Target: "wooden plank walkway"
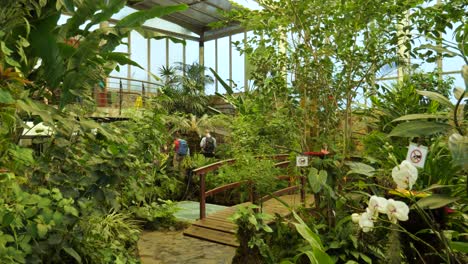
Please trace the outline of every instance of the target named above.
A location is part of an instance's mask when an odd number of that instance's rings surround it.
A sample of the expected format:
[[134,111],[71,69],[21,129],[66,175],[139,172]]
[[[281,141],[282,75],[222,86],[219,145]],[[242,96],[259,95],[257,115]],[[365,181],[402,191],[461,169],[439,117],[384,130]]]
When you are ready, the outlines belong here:
[[[240,246],[236,238],[236,225],[227,219],[235,213],[238,206],[246,206],[252,203],[249,202],[233,206],[209,215],[203,220],[198,220],[192,224],[189,228],[184,231],[184,235],[193,237],[221,244],[237,247]],[[263,204],[262,212],[273,215],[278,214],[282,216],[286,216],[291,213],[285,206],[275,199],[270,199]],[[300,200],[300,194],[295,194],[293,195],[285,195],[280,197],[285,203],[294,208],[295,208],[301,205]],[[313,195],[309,194],[306,197],[306,205],[309,206],[313,203],[314,199]]]

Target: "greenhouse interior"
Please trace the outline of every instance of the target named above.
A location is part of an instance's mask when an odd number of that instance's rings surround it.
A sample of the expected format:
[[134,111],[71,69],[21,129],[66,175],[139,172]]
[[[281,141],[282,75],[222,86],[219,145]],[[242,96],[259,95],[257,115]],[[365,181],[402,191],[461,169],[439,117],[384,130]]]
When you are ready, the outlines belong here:
[[389,263],[458,264],[468,263],[468,4],[466,0],[49,0],[0,0],[0,263],[98,263],[187,264]]

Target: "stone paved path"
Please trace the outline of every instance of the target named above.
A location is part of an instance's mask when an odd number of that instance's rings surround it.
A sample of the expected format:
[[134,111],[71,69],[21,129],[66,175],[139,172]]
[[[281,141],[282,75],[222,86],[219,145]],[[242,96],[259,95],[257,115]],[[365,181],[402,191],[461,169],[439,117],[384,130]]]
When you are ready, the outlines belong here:
[[139,253],[141,258],[142,264],[231,264],[231,261],[235,254],[235,248],[229,246],[225,246],[197,239],[189,237],[183,236],[182,231],[156,231],[154,232],[143,232],[140,237],[138,244]]

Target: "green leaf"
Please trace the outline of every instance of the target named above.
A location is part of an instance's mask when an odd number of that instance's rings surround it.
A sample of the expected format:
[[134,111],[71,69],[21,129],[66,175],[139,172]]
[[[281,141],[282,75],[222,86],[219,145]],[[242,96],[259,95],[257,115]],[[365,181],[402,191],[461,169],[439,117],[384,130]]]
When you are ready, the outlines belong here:
[[82,260],[79,254],[72,248],[68,247],[64,247],[63,250],[72,257],[79,263],[82,263]]
[[148,39],[150,38],[158,40],[163,39],[168,39],[172,41],[174,43],[179,44],[186,45],[186,41],[183,39],[178,38],[165,35],[156,31],[140,27],[141,28],[136,28],[135,31],[136,31],[145,38]]
[[446,188],[451,188],[456,186],[454,185],[444,185],[438,184],[434,184],[420,191],[423,192],[427,192],[435,189]]
[[10,225],[13,221],[15,217],[14,216],[12,213],[6,213],[3,217],[2,221],[2,225],[5,226],[6,226]]
[[318,262],[318,263],[323,264],[332,264],[334,263],[330,256],[324,251],[323,250],[318,248],[314,248],[313,251],[315,258]]
[[457,53],[451,51],[446,48],[437,45],[425,44],[420,46],[416,49],[430,49],[442,54],[446,54],[452,57],[457,55]]
[[88,31],[92,26],[103,21],[108,21],[113,15],[117,13],[124,7],[125,7],[126,2],[121,0],[110,0],[112,1],[108,1],[105,7],[101,12],[93,16],[93,17],[90,22],[85,28],[84,31]]
[[40,223],[37,224],[37,229],[39,238],[44,238],[48,231],[48,229],[47,225]]
[[361,253],[360,252],[360,257],[367,263],[372,264],[372,259],[368,257],[368,256]]
[[0,50],[5,54],[3,55],[7,55],[7,56],[11,54],[12,52],[12,50],[7,47],[5,43],[6,42],[1,41],[0,44]]
[[[459,200],[459,197],[451,197],[447,195],[437,194],[433,194],[433,195],[420,199],[416,204],[423,209],[436,209],[445,206],[458,200]],[[413,205],[412,208],[415,208],[415,205]]]
[[390,137],[394,136],[401,137],[416,137],[427,136],[432,135],[438,133],[445,132],[452,128],[449,124],[427,121],[418,120],[414,121],[410,121],[399,124],[393,129],[389,135]]
[[79,216],[79,214],[78,210],[74,207],[69,205],[65,205],[64,208],[65,213],[67,213],[77,217]]
[[21,67],[21,65],[16,61],[10,57],[5,57],[5,59],[6,63],[12,66],[17,67]]
[[121,65],[130,65],[135,66],[139,68],[144,70],[145,69],[136,62],[132,60],[128,57],[128,53],[114,52],[111,53],[108,53],[103,56],[108,61],[114,61]]
[[33,150],[28,148],[24,148],[17,146],[16,145],[14,149],[10,149],[9,152],[15,159],[18,162],[20,162],[27,165],[32,164],[34,161],[33,154]]
[[5,90],[1,89],[0,92],[0,103],[5,104],[11,104],[15,102],[15,101],[9,92]]
[[402,116],[393,120],[392,122],[401,121],[413,120],[424,119],[430,119],[428,118],[435,119],[447,119],[450,117],[446,114],[410,114],[408,115]]
[[250,215],[248,219],[249,221],[253,226],[257,226],[257,220],[254,215]]
[[211,72],[212,72],[215,77],[220,83],[226,91],[228,95],[232,95],[233,94],[233,90],[232,89],[219,75],[216,71],[211,68],[209,68]]
[[319,172],[316,168],[312,167],[309,172],[308,177],[308,181],[311,188],[314,193],[318,193],[326,183],[327,177],[328,176],[326,171],[324,170],[320,170]]
[[452,109],[454,109],[455,106],[451,103],[449,99],[442,95],[436,92],[429,91],[425,91],[417,90],[417,93],[421,95],[425,96],[434,101],[436,101],[451,108]]
[[318,248],[322,250],[323,246],[321,242],[320,237],[311,230],[298,215],[294,212],[293,213],[293,214],[295,218],[299,223],[294,224],[297,230],[306,241],[308,241],[312,248]]
[[61,0],[64,4],[64,5],[69,12],[74,12],[75,7],[74,6],[74,1],[72,0]]
[[37,206],[40,208],[44,208],[48,207],[51,203],[51,200],[47,198],[41,198],[38,203]]
[[468,243],[466,242],[454,241],[450,241],[449,243],[453,250],[458,251],[463,253],[468,254]]
[[116,27],[123,28],[134,28],[141,27],[145,21],[157,17],[162,17],[169,14],[180,11],[187,10],[188,6],[184,4],[180,5],[168,6],[155,6],[151,9],[139,11],[131,14],[120,20],[116,25]]
[[371,166],[364,163],[358,162],[346,162],[345,164],[349,166],[351,168],[350,169],[347,173],[347,175],[352,174],[358,174],[368,176],[370,177],[374,175],[375,171],[375,169]]

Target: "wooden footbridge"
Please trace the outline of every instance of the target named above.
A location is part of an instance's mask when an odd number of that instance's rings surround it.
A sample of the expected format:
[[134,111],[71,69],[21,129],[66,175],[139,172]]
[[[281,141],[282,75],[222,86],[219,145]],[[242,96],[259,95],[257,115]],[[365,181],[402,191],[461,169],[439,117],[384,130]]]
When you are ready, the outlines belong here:
[[[273,215],[278,214],[282,216],[286,216],[291,213],[284,205],[272,197],[278,197],[284,202],[293,208],[303,205],[308,205],[312,204],[314,200],[313,195],[306,195],[305,188],[305,177],[301,176],[280,176],[275,178],[278,180],[288,180],[288,187],[266,196],[257,198],[254,194],[255,183],[251,181],[242,181],[229,184],[206,191],[206,174],[217,169],[222,166],[235,163],[235,159],[231,159],[214,163],[194,170],[194,177],[200,177],[200,218],[184,231],[184,235],[193,237],[235,247],[239,246],[236,236],[236,225],[228,219],[234,214],[239,206],[247,206],[250,204],[262,204],[261,210],[265,213]],[[221,192],[242,186],[243,185],[249,186],[250,194],[250,201],[245,203],[239,204],[214,213],[206,216],[206,198]],[[290,155],[285,154],[267,157],[280,162],[275,164],[276,167],[287,167],[290,162],[286,160]],[[295,194],[298,190],[300,194]],[[292,185],[297,182],[300,184]]]

